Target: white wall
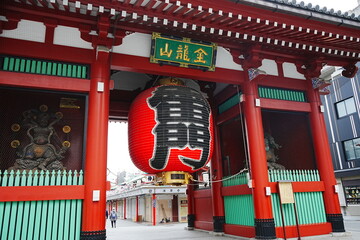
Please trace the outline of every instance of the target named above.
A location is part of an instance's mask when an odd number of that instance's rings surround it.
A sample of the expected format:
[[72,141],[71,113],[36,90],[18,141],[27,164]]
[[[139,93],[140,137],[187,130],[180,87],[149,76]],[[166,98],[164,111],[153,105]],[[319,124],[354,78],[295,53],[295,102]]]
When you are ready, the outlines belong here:
[[88,42],[81,39],[81,32],[77,28],[62,26],[57,26],[54,31],[54,43],[55,45],[59,45],[88,49],[93,49],[92,44]]
[[17,28],[13,30],[3,30],[3,32],[0,36],[1,37],[16,39],[25,40],[36,42],[44,43],[45,41],[46,26],[41,22],[38,22],[26,20],[20,20],[20,21]]

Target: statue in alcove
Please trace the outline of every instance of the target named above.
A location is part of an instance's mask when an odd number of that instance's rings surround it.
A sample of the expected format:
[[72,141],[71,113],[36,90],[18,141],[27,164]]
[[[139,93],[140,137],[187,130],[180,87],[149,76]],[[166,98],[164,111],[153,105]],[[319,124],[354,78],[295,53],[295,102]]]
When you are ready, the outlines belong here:
[[[58,124],[63,117],[61,112],[54,113],[48,112],[48,107],[45,105],[41,105],[39,109],[31,109],[23,112],[23,121],[21,125],[16,123],[11,126],[12,132],[19,132],[22,127],[27,128],[26,133],[30,143],[23,147],[22,148],[19,140],[12,141],[11,145],[13,148],[17,148],[17,154],[19,158],[17,158],[14,165],[9,169],[16,170],[66,170],[61,161],[64,157],[64,155],[70,147],[70,141],[65,141],[61,142],[54,128],[54,125]],[[67,135],[71,130],[70,126],[65,125],[62,130]],[[55,140],[58,140],[56,145]]]
[[265,133],[265,142],[266,158],[269,171],[270,170],[285,170],[285,168],[283,165],[276,163],[278,159],[279,159],[277,155],[275,155],[275,150],[276,150],[282,147],[274,141],[276,140],[268,133]]

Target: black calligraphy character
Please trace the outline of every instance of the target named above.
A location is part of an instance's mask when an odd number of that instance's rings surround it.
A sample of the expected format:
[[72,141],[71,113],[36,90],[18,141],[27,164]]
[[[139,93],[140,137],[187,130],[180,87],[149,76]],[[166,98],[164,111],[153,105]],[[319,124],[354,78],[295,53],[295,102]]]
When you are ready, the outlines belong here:
[[160,170],[166,168],[171,148],[182,149],[188,147],[192,150],[201,148],[202,152],[200,159],[193,159],[182,156],[178,156],[180,161],[196,170],[204,166],[208,158],[209,154],[210,137],[209,124],[210,107],[207,102],[200,93],[188,87],[176,86],[160,86],[153,92],[153,96],[148,99],[148,103],[156,112],[156,118],[157,124],[153,130],[156,139],[155,143],[156,147],[151,160],[150,158],[150,166],[155,169]]

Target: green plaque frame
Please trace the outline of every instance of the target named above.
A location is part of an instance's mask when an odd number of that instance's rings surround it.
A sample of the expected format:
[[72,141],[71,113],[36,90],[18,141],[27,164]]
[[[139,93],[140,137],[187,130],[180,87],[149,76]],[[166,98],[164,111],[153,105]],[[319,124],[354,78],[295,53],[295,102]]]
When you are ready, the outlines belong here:
[[152,37],[151,47],[150,62],[153,63],[163,64],[181,67],[199,69],[205,71],[215,71],[216,56],[217,48],[217,44],[215,43],[194,40],[189,38],[182,37],[178,37],[166,35],[159,33],[153,32]]

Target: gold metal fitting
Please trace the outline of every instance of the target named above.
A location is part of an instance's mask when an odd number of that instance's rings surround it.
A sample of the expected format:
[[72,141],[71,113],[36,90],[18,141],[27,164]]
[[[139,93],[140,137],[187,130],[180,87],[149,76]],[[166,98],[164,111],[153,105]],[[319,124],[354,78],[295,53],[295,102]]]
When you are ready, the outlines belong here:
[[181,185],[188,184],[191,176],[188,172],[178,171],[168,171],[166,172],[157,173],[156,176],[156,180],[157,184],[162,185]]
[[166,78],[159,79],[156,83],[156,85],[185,85],[183,80],[173,77],[164,77]]

